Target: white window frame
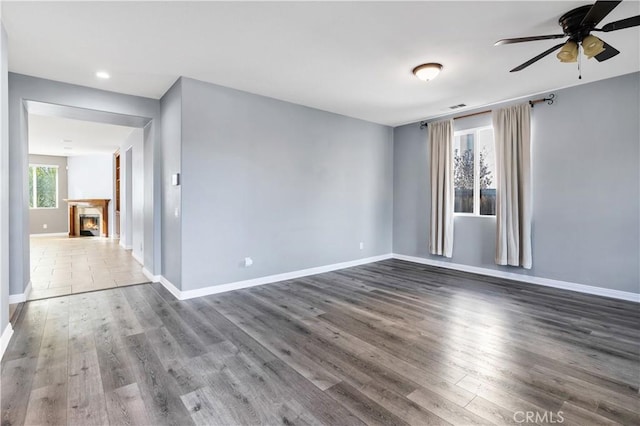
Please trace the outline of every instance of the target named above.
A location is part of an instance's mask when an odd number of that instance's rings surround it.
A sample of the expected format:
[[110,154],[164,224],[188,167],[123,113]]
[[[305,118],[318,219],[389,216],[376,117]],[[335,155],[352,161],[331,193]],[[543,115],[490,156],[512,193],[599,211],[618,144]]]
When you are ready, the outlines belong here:
[[[33,210],[59,209],[59,165],[43,164],[36,164],[30,163],[28,168],[33,168],[33,174],[32,178],[33,184],[33,197],[32,202],[34,206],[29,208]],[[53,168],[57,169],[56,176],[56,180],[55,207],[37,207],[37,189],[36,168],[41,167]]]
[[[497,215],[480,215],[480,182],[479,175],[480,167],[479,152],[477,149],[477,144],[478,140],[477,133],[481,131],[490,129],[493,131],[492,125],[487,126],[483,126],[471,128],[454,132],[454,142],[456,137],[471,134],[475,135],[473,140],[474,148],[474,179],[473,198],[474,200],[473,213],[461,212],[453,212],[454,216],[469,217],[491,218],[495,218]],[[452,159],[455,157],[452,154]]]

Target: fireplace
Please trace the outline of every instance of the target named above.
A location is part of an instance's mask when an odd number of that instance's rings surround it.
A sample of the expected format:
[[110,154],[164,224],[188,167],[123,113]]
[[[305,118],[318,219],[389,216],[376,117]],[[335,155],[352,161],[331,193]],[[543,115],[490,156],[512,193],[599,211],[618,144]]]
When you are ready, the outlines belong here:
[[108,231],[109,227],[108,218],[108,211],[107,209],[110,199],[65,199],[69,207],[69,237],[86,236],[95,236],[108,237]]
[[96,214],[79,214],[79,232],[80,236],[100,236],[100,215]]

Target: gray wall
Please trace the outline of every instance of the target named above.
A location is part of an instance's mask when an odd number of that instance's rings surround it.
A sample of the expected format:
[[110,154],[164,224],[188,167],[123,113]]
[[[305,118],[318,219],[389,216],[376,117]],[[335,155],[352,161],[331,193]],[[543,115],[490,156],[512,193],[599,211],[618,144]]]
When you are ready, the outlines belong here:
[[[133,131],[138,133],[132,143],[132,219],[132,253],[139,259],[145,259],[144,247],[145,239],[144,231],[145,221],[145,215],[144,206],[146,194],[151,190],[145,191],[145,172],[144,168],[146,163],[145,158],[145,139],[146,129]],[[160,237],[158,236],[158,243],[160,243]]]
[[[495,242],[495,218],[455,217],[453,263],[506,271],[636,293],[640,292],[639,260],[640,252],[640,209],[639,126],[640,72],[615,78],[556,91],[557,102],[553,106],[539,105],[534,108],[532,116],[533,196],[533,267],[530,271],[511,267],[499,267],[494,264]],[[415,123],[394,129],[394,192],[393,251],[400,254],[449,261],[428,254],[429,188],[427,133]]]
[[145,267],[155,274],[160,274],[160,225],[159,214],[154,213],[160,211],[160,160],[159,124],[160,106],[158,100],[126,95],[17,74],[9,73],[9,133],[10,213],[10,294],[22,294],[29,281],[30,270],[29,259],[29,232],[28,185],[25,180],[28,163],[27,116],[25,101],[35,101],[50,104],[74,107],[86,111],[88,116],[101,116],[102,112],[112,113],[114,120],[111,124],[131,125],[130,117],[144,117],[149,124],[144,128],[144,260]]
[[[392,128],[210,84],[182,78],[182,290],[187,290],[391,253],[393,152]],[[240,263],[247,256],[253,258],[254,266],[243,268]],[[364,242],[364,250],[359,249],[359,242]]]
[[10,257],[9,234],[9,150],[8,109],[8,64],[7,59],[8,55],[7,48],[8,43],[7,36],[4,26],[0,20],[0,335],[3,333],[9,322],[8,306],[9,302],[9,269]]
[[[43,165],[58,165],[58,207],[54,209],[29,209],[29,234],[64,233],[68,232],[68,204],[63,200],[68,198],[68,182],[67,157],[57,156],[33,155],[29,155],[29,163]],[[47,225],[47,229],[42,228],[45,223]]]
[[121,169],[120,173],[121,177],[120,187],[121,193],[120,236],[120,245],[125,248],[130,249],[132,248],[133,219],[132,214],[132,206],[133,202],[132,191],[132,176],[133,172],[132,165],[132,153],[133,147],[121,147],[120,153],[121,159]]
[[143,232],[143,200],[144,196],[143,189],[143,129],[134,129],[120,146],[121,160],[121,186],[122,184],[121,213],[121,228],[120,245],[128,249],[132,249],[136,256],[141,259],[143,258],[142,248]]
[[[172,186],[172,174],[180,173],[181,167],[181,147],[182,137],[181,133],[182,119],[182,79],[179,79],[161,99],[162,143],[162,168],[163,172],[162,185],[162,275],[177,287],[182,289],[182,256],[181,199],[181,186]],[[177,208],[178,216],[174,215]]]

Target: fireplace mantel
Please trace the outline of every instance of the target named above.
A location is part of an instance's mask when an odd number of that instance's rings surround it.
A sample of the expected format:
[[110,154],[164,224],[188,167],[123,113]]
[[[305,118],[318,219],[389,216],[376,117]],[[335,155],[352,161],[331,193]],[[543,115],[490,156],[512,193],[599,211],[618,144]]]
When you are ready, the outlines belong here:
[[69,207],[69,236],[74,237],[79,236],[79,231],[75,228],[77,228],[76,224],[78,220],[78,208],[95,208],[101,210],[101,236],[108,237],[108,211],[107,209],[110,199],[65,199]]

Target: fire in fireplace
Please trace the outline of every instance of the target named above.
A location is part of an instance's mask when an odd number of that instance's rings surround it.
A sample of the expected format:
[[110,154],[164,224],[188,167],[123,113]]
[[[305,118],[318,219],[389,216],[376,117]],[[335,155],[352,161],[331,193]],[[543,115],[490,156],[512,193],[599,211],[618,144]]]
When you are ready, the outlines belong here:
[[90,214],[79,214],[79,223],[80,227],[79,232],[80,236],[100,236],[100,215]]

